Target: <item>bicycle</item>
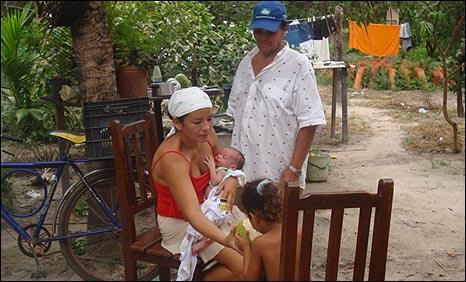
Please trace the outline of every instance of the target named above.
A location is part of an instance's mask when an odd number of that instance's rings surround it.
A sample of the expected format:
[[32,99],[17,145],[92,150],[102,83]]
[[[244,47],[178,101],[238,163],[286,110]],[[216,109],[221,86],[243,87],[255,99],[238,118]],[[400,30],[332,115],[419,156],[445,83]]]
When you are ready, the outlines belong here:
[[[53,161],[16,161],[1,162],[2,178],[2,190],[9,188],[12,192],[27,189],[26,185],[20,180],[30,176],[40,185],[41,193],[32,194],[42,199],[27,212],[18,212],[15,208],[5,203],[2,194],[1,211],[1,217],[18,235],[17,239],[19,248],[24,255],[34,258],[37,269],[30,277],[34,278],[46,277],[38,258],[44,256],[50,248],[53,241],[59,241],[61,251],[69,266],[81,277],[86,280],[119,280],[124,278],[124,269],[122,248],[120,243],[122,230],[118,217],[118,198],[116,186],[116,177],[114,168],[110,167],[94,170],[85,174],[77,165],[90,162],[86,159],[70,159],[70,149],[73,144],[83,144],[86,140],[86,136],[65,131],[55,130],[48,133],[66,141],[66,148],[63,154]],[[55,192],[65,167],[71,167],[79,178],[66,191],[59,202],[52,221],[52,232],[44,227],[47,216],[54,198]],[[144,280],[153,278],[158,274],[156,265],[142,265],[137,276]],[[31,218],[36,215],[40,215],[37,222],[23,226],[13,218]],[[37,170],[46,168],[55,170],[48,184]],[[155,219],[149,223],[154,224]]]

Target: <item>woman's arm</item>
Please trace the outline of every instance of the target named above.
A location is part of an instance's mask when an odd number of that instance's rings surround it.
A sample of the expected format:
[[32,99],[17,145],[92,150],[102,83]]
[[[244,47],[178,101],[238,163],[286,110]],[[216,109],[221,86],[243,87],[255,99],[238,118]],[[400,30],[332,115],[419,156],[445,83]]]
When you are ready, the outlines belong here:
[[225,235],[215,224],[208,220],[202,212],[199,205],[195,191],[190,178],[190,167],[181,156],[175,154],[171,154],[166,156],[161,160],[159,165],[160,171],[164,178],[178,206],[185,217],[193,227],[203,235],[225,246],[237,249],[234,243],[234,239]]

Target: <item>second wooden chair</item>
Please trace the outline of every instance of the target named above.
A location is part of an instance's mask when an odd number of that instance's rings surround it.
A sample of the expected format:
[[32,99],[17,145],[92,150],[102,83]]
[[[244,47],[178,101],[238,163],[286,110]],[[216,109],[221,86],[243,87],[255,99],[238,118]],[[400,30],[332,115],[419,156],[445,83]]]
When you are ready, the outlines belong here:
[[[364,280],[372,209],[375,208],[375,213],[372,234],[368,280],[376,280],[381,281],[385,279],[388,244],[394,185],[392,179],[380,179],[377,193],[359,192],[334,192],[312,193],[301,199],[299,197],[299,188],[285,186],[284,197],[280,267],[280,275],[284,281],[297,280],[310,280],[310,274],[314,233],[314,225],[316,210],[331,210],[331,215],[327,251],[325,281],[337,281],[342,233],[343,217],[347,209],[355,208],[359,209],[359,213],[353,270],[353,280],[358,281]],[[298,211],[303,211],[302,231],[299,238],[297,237],[298,231]],[[300,243],[299,253],[297,253],[298,239]]]

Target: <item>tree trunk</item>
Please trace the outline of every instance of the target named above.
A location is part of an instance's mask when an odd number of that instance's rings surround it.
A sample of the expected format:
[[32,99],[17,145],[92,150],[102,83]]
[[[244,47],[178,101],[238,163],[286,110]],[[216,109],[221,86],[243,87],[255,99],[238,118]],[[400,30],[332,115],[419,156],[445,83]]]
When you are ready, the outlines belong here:
[[458,117],[464,117],[464,112],[463,99],[462,94],[463,96],[462,90],[464,74],[463,68],[461,66],[456,76],[456,85],[457,105],[457,111]]
[[429,57],[434,58],[435,56],[436,47],[435,44],[432,43],[428,41],[426,41],[426,47]]
[[83,18],[71,27],[71,32],[76,61],[80,75],[79,80],[81,90],[84,95],[84,101],[90,101],[115,100],[119,98],[117,92],[116,83],[115,68],[113,58],[112,44],[108,30],[105,7],[103,1],[89,1],[89,8],[86,12]]
[[[453,130],[453,152],[456,153],[460,153],[462,150],[460,144],[459,145],[458,127],[457,123],[455,121],[451,120],[449,116],[448,117],[447,104],[448,83],[448,79],[444,79],[443,84],[443,107],[442,105],[443,113],[444,117],[448,123],[452,126]],[[444,77],[448,77],[447,76],[446,58],[442,58],[443,69],[443,73]]]
[[[90,1],[88,9],[83,18],[71,26],[71,32],[76,63],[78,68],[80,88],[83,94],[84,101],[88,101],[92,102],[108,100],[115,100],[119,99],[116,84],[116,75],[113,57],[112,42],[108,30],[106,12],[103,1]],[[108,160],[94,161],[89,164],[91,169],[96,169],[106,167],[113,165],[113,159]],[[88,217],[88,224],[90,229],[93,226],[101,226],[101,221],[96,214],[90,213]],[[88,246],[93,246],[92,242],[101,240],[105,237],[105,234],[89,237]],[[117,187],[109,187],[107,188],[116,191]]]

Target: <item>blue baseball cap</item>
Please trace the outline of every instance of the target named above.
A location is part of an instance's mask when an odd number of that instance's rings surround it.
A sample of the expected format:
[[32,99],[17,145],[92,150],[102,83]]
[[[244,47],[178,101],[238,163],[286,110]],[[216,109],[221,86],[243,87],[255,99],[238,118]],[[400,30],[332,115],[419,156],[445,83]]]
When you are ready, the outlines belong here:
[[279,1],[260,1],[256,6],[253,13],[253,17],[250,25],[248,30],[261,29],[272,32],[276,32],[283,21],[286,21],[286,10],[283,4]]

